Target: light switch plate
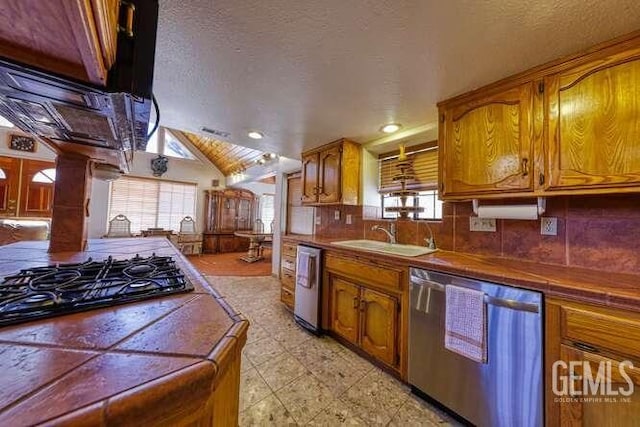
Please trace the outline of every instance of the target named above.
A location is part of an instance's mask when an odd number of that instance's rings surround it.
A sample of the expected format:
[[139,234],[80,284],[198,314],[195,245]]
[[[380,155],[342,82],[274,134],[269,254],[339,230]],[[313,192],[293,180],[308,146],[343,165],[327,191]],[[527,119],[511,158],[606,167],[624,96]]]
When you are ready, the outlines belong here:
[[315,216],[315,225],[321,225],[321,216]]
[[346,217],[346,223],[347,225],[351,225],[352,223],[352,216],[351,214],[347,214]]
[[491,232],[496,232],[496,220],[492,218],[486,218],[470,217],[470,231]]
[[340,210],[334,210],[334,220],[340,220]]
[[557,236],[557,218],[553,217],[541,217],[541,229],[540,233],[542,235]]

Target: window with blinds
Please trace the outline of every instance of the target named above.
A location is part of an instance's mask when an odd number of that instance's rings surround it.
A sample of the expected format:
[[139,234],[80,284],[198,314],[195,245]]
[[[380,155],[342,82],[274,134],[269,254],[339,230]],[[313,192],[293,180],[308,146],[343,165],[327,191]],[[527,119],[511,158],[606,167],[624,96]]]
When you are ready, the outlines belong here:
[[[433,190],[437,189],[438,173],[438,152],[437,148],[429,148],[411,152],[411,146],[407,150],[407,157],[413,161],[413,170],[416,178],[414,182],[408,183],[406,188],[419,191],[426,190]],[[398,154],[391,156],[383,156],[380,160],[380,168],[379,193],[386,193],[400,189],[400,184],[393,181],[393,177],[399,172],[396,166],[398,162]]]
[[108,220],[120,214],[125,215],[131,222],[131,232],[138,232],[145,229],[157,227],[166,229],[179,230],[180,221],[186,216],[195,217],[197,188],[196,184],[191,184],[131,177],[123,177],[111,183],[111,191]]
[[265,194],[260,197],[260,218],[265,227],[265,231],[269,232],[273,231],[270,228],[271,224],[274,219],[275,211],[275,195]]

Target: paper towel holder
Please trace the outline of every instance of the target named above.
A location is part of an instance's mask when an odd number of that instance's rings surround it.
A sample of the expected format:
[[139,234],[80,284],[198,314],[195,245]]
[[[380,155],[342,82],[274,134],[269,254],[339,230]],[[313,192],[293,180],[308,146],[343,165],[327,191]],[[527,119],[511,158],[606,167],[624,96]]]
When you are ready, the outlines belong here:
[[[546,198],[544,197],[537,197],[537,212],[538,216],[541,216],[546,210]],[[478,213],[479,203],[479,199],[472,199],[473,212],[477,217]]]

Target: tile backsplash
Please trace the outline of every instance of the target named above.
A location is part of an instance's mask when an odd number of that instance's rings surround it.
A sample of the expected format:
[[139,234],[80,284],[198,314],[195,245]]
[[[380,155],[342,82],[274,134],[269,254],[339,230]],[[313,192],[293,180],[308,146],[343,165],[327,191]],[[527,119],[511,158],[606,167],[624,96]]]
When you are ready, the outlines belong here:
[[[540,235],[540,221],[516,220],[496,220],[496,232],[469,232],[469,217],[473,216],[471,202],[444,203],[442,221],[429,222],[439,248],[444,250],[526,260],[537,262],[582,267],[606,271],[640,274],[640,195],[629,195],[556,197],[547,199],[547,209],[544,216],[557,218],[557,236]],[[372,226],[378,224],[385,225],[392,221],[380,219],[380,208],[367,206],[332,206],[316,208],[316,215],[320,217],[320,225],[316,225],[315,235],[322,237],[356,239],[386,240],[385,233],[370,230]],[[423,245],[429,235],[426,221],[397,220],[397,236],[400,243]],[[347,214],[352,215],[352,224],[347,225],[345,219]],[[335,214],[336,210],[341,211],[338,220]]]

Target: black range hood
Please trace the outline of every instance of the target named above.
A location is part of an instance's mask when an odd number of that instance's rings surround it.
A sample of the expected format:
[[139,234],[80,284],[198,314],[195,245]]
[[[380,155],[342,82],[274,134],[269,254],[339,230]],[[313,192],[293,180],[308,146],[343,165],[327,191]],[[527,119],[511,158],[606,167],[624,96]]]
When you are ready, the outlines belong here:
[[82,144],[113,150],[144,150],[152,102],[152,85],[158,11],[158,2],[154,0],[129,0],[136,8],[133,35],[125,32],[119,32],[115,63],[109,71],[106,87],[100,87],[73,80],[0,58],[0,114],[24,131],[51,140]]

